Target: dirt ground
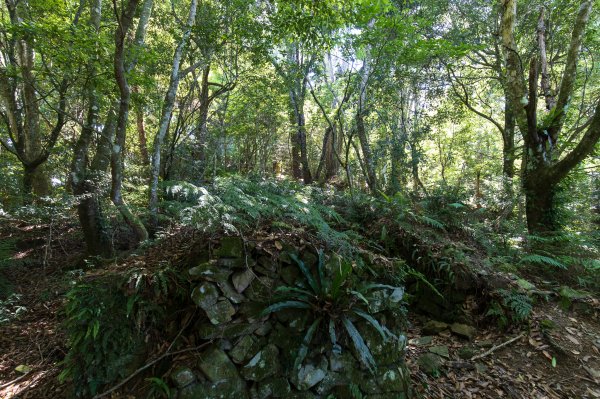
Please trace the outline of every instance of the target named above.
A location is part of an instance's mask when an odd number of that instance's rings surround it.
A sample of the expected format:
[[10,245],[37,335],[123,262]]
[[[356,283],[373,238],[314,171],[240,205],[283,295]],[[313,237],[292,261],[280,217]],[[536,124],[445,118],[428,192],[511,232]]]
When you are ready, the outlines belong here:
[[[587,313],[563,309],[555,302],[537,302],[530,323],[504,331],[492,326],[478,329],[472,341],[465,340],[447,331],[425,338],[421,331],[425,318],[411,313],[408,331],[407,362],[412,374],[416,398],[600,398],[600,304],[598,300],[590,299],[586,305]],[[65,398],[68,387],[58,382],[60,363],[66,353],[65,336],[61,326],[61,309],[69,279],[63,265],[72,263],[81,253],[81,243],[76,239],[55,239],[51,247],[46,251],[42,233],[45,227],[40,226],[36,229],[21,228],[20,232],[33,247],[16,253],[14,265],[0,270],[18,298],[8,309],[15,313],[22,306],[19,316],[0,324],[0,399],[19,398]],[[444,362],[434,377],[420,370],[417,360],[420,356],[433,350],[439,353],[441,346]],[[0,231],[0,240],[8,238],[6,231]],[[495,348],[515,337],[519,338],[500,348]],[[474,356],[482,356],[476,360],[470,360]]]

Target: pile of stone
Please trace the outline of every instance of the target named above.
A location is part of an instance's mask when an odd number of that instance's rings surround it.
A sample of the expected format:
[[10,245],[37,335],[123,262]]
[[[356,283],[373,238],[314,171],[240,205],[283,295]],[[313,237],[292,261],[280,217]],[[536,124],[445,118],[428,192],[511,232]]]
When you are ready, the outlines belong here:
[[[356,322],[357,327],[377,362],[377,370],[370,371],[361,366],[351,345],[345,344],[341,352],[333,351],[327,334],[317,335],[306,358],[299,368],[293,369],[294,360],[310,321],[307,312],[288,310],[264,316],[260,313],[272,299],[277,286],[294,284],[301,274],[284,249],[274,256],[260,248],[246,248],[239,237],[223,237],[213,259],[190,269],[189,275],[193,282],[192,299],[207,317],[201,317],[194,327],[199,342],[208,342],[206,349],[195,358],[195,362],[176,369],[171,375],[171,381],[176,389],[178,399],[203,398],[326,398],[331,394],[339,398],[353,397],[351,390],[359,390],[370,398],[404,398],[409,396],[409,374],[404,363],[404,343],[401,338],[384,340],[374,328],[366,323]],[[308,253],[302,255],[308,265],[316,263],[316,255]],[[386,320],[388,328],[401,326],[396,320]],[[385,319],[384,310],[376,317]]]

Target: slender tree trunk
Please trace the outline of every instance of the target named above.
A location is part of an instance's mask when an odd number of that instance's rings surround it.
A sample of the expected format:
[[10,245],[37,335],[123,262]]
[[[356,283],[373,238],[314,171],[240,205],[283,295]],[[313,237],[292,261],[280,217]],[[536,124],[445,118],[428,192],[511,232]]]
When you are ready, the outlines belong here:
[[367,90],[368,81],[371,69],[368,51],[363,62],[359,96],[358,108],[355,116],[357,136],[358,136],[361,147],[363,157],[367,183],[372,194],[378,193],[378,185],[374,162],[369,143],[364,121],[364,118],[366,114]]
[[210,88],[209,83],[210,69],[210,65],[207,65],[203,70],[200,91],[200,98],[198,126],[197,128],[199,145],[199,153],[198,158],[200,169],[198,176],[201,183],[204,182],[204,178],[207,162],[208,130],[208,118],[210,107]]
[[[98,124],[99,116],[99,104],[95,88],[95,82],[92,78],[85,90],[85,94],[88,99],[88,110],[85,122],[80,135],[74,147],[74,154],[71,167],[70,183],[74,194],[78,200],[77,207],[79,219],[83,232],[87,253],[94,256],[109,257],[113,255],[113,248],[108,231],[108,224],[103,214],[99,196],[98,179],[88,168],[88,153],[95,129]],[[97,33],[100,27],[102,0],[92,0],[90,4],[90,27]],[[92,59],[87,68],[89,76],[95,76],[96,70],[94,63],[97,59]]]
[[152,225],[156,226],[157,222],[158,202],[158,183],[161,161],[161,149],[171,118],[180,78],[180,66],[195,19],[197,4],[197,0],[192,0],[188,17],[187,25],[181,40],[175,50],[171,72],[169,86],[165,98],[161,115],[158,132],[154,140],[151,173],[149,208],[151,221]]
[[[149,166],[150,164],[150,159],[147,145],[147,141],[145,127],[143,107],[140,105],[135,109],[136,117],[136,123],[138,135],[139,147],[141,157],[143,164]],[[139,89],[137,86],[133,86],[132,91],[134,93],[139,93]]]
[[120,94],[120,102],[117,117],[117,123],[115,137],[115,142],[112,148],[111,155],[111,174],[112,178],[111,193],[111,200],[120,212],[126,222],[133,230],[138,241],[144,241],[148,239],[148,233],[145,227],[139,218],[133,214],[125,202],[122,196],[123,166],[123,156],[126,139],[126,131],[128,119],[131,92],[127,80],[125,64],[125,39],[132,24],[133,19],[139,0],[129,0],[124,6],[120,15],[120,23],[115,32],[115,41],[114,72]]

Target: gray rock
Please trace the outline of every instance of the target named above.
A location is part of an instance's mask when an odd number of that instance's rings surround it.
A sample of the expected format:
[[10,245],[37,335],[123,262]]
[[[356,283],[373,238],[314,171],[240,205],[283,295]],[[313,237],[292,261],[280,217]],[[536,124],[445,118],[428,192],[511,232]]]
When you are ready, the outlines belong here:
[[216,325],[224,323],[231,321],[232,317],[236,312],[230,301],[225,298],[221,298],[217,303],[204,310],[209,318],[209,319],[212,324]]
[[280,369],[279,357],[279,350],[275,345],[269,344],[256,354],[241,370],[242,375],[248,380],[257,381],[261,381],[278,373]]
[[251,284],[255,277],[255,275],[253,271],[249,269],[243,271],[237,272],[232,276],[233,285],[237,292],[241,294],[245,291],[247,287]]
[[227,281],[232,271],[225,268],[220,267],[216,263],[212,262],[207,262],[192,268],[188,270],[189,275],[192,280],[198,280],[202,279],[216,282],[223,281]]
[[273,295],[273,291],[275,284],[275,280],[272,279],[265,276],[261,276],[254,279],[244,293],[251,300],[259,302],[263,302],[269,299]]
[[428,345],[432,343],[433,339],[433,337],[431,336],[424,336],[414,339],[411,340],[411,344],[422,346]]
[[443,361],[441,357],[435,354],[431,353],[427,353],[422,355],[418,358],[417,362],[419,366],[420,370],[431,376],[438,376],[440,372],[440,368],[443,366]]
[[192,370],[188,368],[181,368],[174,372],[171,376],[171,378],[177,388],[183,388],[190,385],[196,381],[196,377]]
[[224,381],[217,383],[194,384],[179,391],[178,399],[227,399],[231,398],[248,399],[248,393],[245,386],[234,384],[230,384]]
[[286,398],[291,394],[291,389],[288,380],[282,377],[280,378],[269,378],[259,383],[257,394],[259,399],[264,399],[272,397],[277,398]]
[[179,399],[189,399],[208,398],[208,389],[202,384],[193,384],[187,387],[180,389],[177,397]]
[[434,346],[429,348],[429,351],[440,356],[448,359],[450,358],[449,351],[448,347],[443,345],[441,346]]
[[322,397],[326,397],[331,392],[339,385],[348,385],[351,381],[350,377],[340,374],[342,373],[328,372],[325,377],[316,387],[316,393]]
[[225,297],[235,304],[239,304],[243,302],[246,298],[235,290],[229,281],[222,281],[217,283],[222,292]]
[[441,322],[433,320],[431,320],[426,323],[425,324],[422,329],[422,333],[426,335],[435,335],[447,329],[448,329],[449,325],[446,323]]
[[472,340],[474,335],[476,331],[474,327],[464,324],[457,323],[453,323],[451,326],[451,331],[455,334],[462,337],[467,339]]
[[378,376],[378,384],[383,392],[408,392],[410,384],[410,373],[405,367],[399,367],[395,369],[390,369],[383,372]]
[[329,358],[329,366],[331,371],[338,372],[343,372],[347,374],[350,370],[354,369],[358,364],[355,358],[351,355],[349,351],[344,351],[338,355],[332,354]]
[[270,322],[266,321],[260,327],[256,329],[254,333],[259,336],[266,336],[272,329],[272,325]]
[[200,307],[205,311],[209,309],[215,305],[219,296],[218,288],[214,284],[207,282],[205,282],[194,288],[191,294],[192,300]]
[[259,349],[258,344],[254,338],[250,335],[246,335],[241,337],[237,343],[230,352],[229,354],[232,360],[236,363],[240,364],[245,362],[249,360]]
[[213,346],[201,354],[198,366],[210,381],[213,383],[227,382],[229,384],[236,384],[240,386],[245,386],[239,374],[235,365],[231,361],[224,351],[215,346]]
[[199,324],[196,330],[200,338],[205,340],[217,338],[224,338],[231,339],[245,335],[251,334],[260,326],[259,324],[245,323],[230,323],[219,325],[214,325],[207,323]]
[[309,389],[315,386],[325,378],[326,374],[326,370],[324,370],[311,364],[309,364],[300,368],[297,375],[297,382],[296,386],[298,390],[304,391]]
[[472,347],[466,346],[468,347],[461,347],[458,352],[458,355],[461,359],[466,360],[470,359],[474,356],[476,352],[474,348]]

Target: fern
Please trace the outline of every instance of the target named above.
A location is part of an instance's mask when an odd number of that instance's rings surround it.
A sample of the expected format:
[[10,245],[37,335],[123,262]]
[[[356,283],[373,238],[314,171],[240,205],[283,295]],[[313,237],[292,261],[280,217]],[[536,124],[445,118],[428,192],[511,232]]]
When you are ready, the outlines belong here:
[[540,265],[544,265],[556,267],[562,269],[567,269],[567,266],[555,259],[551,257],[537,254],[530,254],[532,255],[527,255],[521,258],[520,263],[531,263]]

